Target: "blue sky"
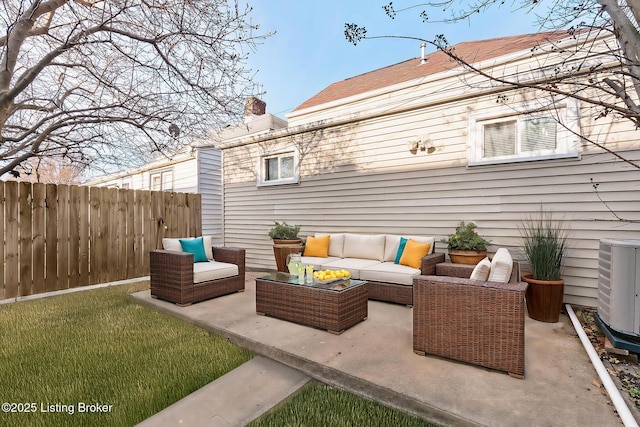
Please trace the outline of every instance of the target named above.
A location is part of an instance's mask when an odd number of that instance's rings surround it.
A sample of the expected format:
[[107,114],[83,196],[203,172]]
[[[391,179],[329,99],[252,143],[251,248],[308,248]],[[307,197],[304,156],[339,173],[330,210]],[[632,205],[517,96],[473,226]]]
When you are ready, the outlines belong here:
[[[256,72],[254,80],[266,93],[261,97],[267,104],[267,111],[282,118],[300,104],[334,82],[406,60],[420,56],[420,42],[394,39],[365,40],[354,46],[344,39],[344,23],[356,23],[367,28],[367,35],[408,35],[433,40],[436,34],[444,34],[451,45],[466,41],[538,32],[539,28],[535,14],[514,10],[515,6],[508,1],[504,5],[494,7],[468,21],[451,24],[423,23],[419,16],[422,7],[401,13],[393,20],[387,17],[382,7],[390,1],[316,0],[248,0],[253,9],[252,20],[259,25],[262,32],[273,31],[277,33],[266,40],[250,56],[248,65]],[[415,1],[396,1],[392,2],[396,9],[419,3]],[[544,3],[535,13],[542,14],[546,11]],[[428,48],[426,52],[432,52],[434,48]]]

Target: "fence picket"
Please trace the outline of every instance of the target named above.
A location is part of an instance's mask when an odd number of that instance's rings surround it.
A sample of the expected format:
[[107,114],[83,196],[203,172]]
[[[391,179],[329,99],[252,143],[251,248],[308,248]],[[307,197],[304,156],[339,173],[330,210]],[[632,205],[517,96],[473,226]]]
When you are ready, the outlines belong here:
[[58,225],[58,215],[57,186],[54,184],[46,184],[45,207],[45,262],[45,288],[47,291],[59,289],[58,282],[57,263],[58,259],[57,254],[58,237],[57,233]]
[[33,280],[33,287],[32,292],[35,294],[45,292],[45,235],[46,185],[41,183],[34,184],[32,193],[33,199],[33,260],[32,264]]
[[18,182],[7,182],[5,192],[5,267],[5,281],[4,285],[5,291],[5,298],[13,298],[19,296],[19,244],[18,246],[19,230],[18,217],[19,203]]
[[32,267],[33,263],[32,240],[32,223],[33,219],[32,206],[32,186],[28,183],[23,182],[19,184],[19,216],[18,220],[19,224],[19,277],[20,285],[19,292],[22,296],[31,294],[33,289],[33,280]]

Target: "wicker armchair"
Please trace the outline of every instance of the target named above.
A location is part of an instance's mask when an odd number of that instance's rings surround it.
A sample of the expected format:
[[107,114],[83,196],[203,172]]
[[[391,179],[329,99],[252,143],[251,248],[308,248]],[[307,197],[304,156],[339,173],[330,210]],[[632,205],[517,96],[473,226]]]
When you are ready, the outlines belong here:
[[182,306],[208,299],[236,292],[242,292],[245,288],[245,250],[241,249],[222,247],[213,247],[213,254],[216,261],[234,264],[238,266],[238,275],[194,284],[193,280],[194,276],[193,263],[194,255],[190,253],[162,250],[150,251],[150,278],[151,296],[172,302]]
[[413,351],[421,355],[430,354],[507,372],[517,378],[524,378],[524,354],[525,342],[524,335],[526,283],[514,281],[507,283],[486,282],[454,277],[421,275],[414,279],[413,288]]

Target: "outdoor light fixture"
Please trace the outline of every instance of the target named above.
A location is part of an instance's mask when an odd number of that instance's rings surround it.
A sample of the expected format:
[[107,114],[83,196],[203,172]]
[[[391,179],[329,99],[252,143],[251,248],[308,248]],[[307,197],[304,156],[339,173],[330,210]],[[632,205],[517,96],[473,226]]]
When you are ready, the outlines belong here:
[[437,150],[428,136],[421,136],[407,142],[407,146],[409,150],[412,154],[417,154],[418,150],[427,152],[427,154],[431,154]]

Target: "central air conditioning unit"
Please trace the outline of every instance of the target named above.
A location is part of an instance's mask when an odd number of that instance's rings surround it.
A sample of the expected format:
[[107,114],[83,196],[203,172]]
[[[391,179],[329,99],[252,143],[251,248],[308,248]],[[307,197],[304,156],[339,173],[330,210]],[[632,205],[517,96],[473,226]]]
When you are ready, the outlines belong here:
[[598,273],[598,304],[595,319],[601,329],[615,347],[626,349],[640,354],[640,240],[624,240],[604,239],[600,241]]

